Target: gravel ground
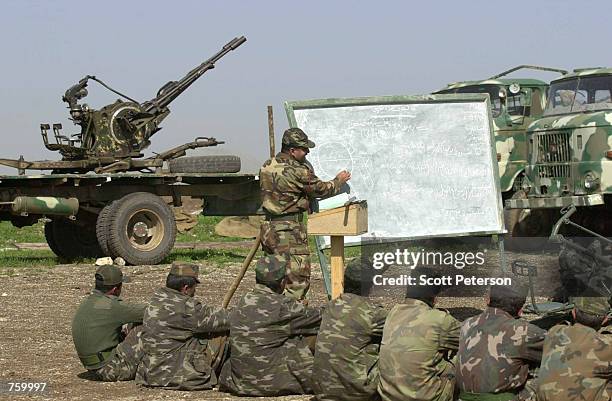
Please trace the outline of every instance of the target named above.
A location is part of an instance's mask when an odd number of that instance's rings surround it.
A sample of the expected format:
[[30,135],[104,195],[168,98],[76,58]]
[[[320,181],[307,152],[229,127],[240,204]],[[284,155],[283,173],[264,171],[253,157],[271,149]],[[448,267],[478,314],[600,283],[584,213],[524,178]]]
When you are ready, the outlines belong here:
[[[146,389],[131,382],[105,383],[94,381],[87,375],[76,356],[71,339],[71,319],[80,302],[91,289],[95,267],[91,265],[59,265],[48,270],[29,273],[25,268],[16,276],[0,276],[0,382],[19,381],[47,381],[50,389],[46,397],[68,400],[86,398],[92,400],[112,399],[121,400],[146,400],[183,399],[195,400],[235,399],[230,395],[216,391],[192,392],[182,392]],[[126,267],[125,271],[131,282],[124,284],[123,298],[130,302],[146,302],[152,292],[164,282],[169,267],[165,265]],[[238,264],[223,268],[208,265],[203,261],[205,275],[196,295],[204,302],[219,306],[225,292],[240,268]],[[460,319],[476,314],[486,305],[482,296],[463,298],[441,298],[438,304]],[[539,280],[547,283],[556,280],[556,256],[552,254],[547,256],[527,255],[527,259],[541,266]],[[310,305],[323,305],[326,301],[319,266],[313,266],[312,287],[310,293]],[[233,303],[254,284],[254,272],[250,270],[234,297]],[[398,294],[380,293],[374,298],[389,306],[401,300]],[[274,398],[280,400],[309,400],[307,395]],[[10,395],[3,393],[0,398],[12,399],[29,398]],[[495,258],[491,258],[491,263],[496,264]]]

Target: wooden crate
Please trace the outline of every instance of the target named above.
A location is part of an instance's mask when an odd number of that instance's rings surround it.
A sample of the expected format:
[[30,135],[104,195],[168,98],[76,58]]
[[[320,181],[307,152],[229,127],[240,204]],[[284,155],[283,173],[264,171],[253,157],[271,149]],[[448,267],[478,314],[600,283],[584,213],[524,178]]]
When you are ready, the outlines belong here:
[[346,206],[325,210],[308,216],[307,230],[309,235],[353,236],[363,234],[368,231],[368,222],[367,203],[364,201],[356,203],[352,203]]

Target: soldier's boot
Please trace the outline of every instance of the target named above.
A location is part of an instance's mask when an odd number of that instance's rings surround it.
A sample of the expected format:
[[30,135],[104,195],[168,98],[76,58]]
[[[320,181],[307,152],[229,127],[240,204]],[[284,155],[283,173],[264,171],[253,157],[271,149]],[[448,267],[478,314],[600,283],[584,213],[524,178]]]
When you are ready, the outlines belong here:
[[115,354],[104,366],[96,370],[97,376],[103,381],[121,381],[134,380],[137,368],[144,355],[141,338],[142,334],[142,325],[131,330],[124,340],[117,346]]

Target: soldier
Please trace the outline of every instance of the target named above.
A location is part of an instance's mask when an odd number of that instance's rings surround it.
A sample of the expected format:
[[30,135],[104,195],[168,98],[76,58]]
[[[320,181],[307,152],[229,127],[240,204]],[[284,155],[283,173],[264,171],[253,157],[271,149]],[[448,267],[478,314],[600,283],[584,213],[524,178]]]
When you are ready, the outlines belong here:
[[[393,307],[386,320],[380,353],[380,379],[378,391],[383,400],[424,400],[453,401],[455,382],[455,355],[457,351],[460,323],[447,312],[434,307],[436,297],[442,289],[440,286],[408,286],[404,303]],[[436,277],[433,273],[429,277]]]
[[574,305],[572,313],[574,324],[570,326],[565,324],[556,326],[551,329],[545,341],[542,361],[536,383],[537,401],[577,400],[586,401],[606,401],[611,399],[612,393],[610,382],[612,371],[612,328],[605,326],[608,320],[607,316],[610,311],[610,304],[606,298],[586,297],[572,298]]
[[367,279],[366,266],[352,262],[347,265],[344,277],[344,294],[329,303],[323,314],[320,330],[317,337],[313,371],[313,381],[314,391],[318,400],[368,401],[378,399],[377,389],[378,379],[378,355],[387,311],[366,298],[372,281]]
[[142,347],[140,342],[141,332],[141,327],[133,328],[123,339],[122,325],[142,323],[145,305],[141,304],[125,304],[119,297],[122,290],[123,273],[118,266],[110,265],[102,265],[95,272],[95,289],[80,305],[72,321],[72,331],[73,341],[78,355],[84,367],[95,374],[102,381],[118,381],[133,380],[136,372],[137,366],[142,357]]
[[199,266],[194,264],[174,262],[166,279],[166,287],[157,289],[146,309],[144,319],[144,333],[142,337],[144,355],[136,377],[137,383],[150,387],[161,387],[178,390],[201,390],[213,388],[217,383],[217,375],[222,365],[225,355],[225,342],[229,327],[227,310],[207,306],[194,298],[198,281]]
[[289,128],[283,135],[281,152],[264,163],[259,174],[266,220],[261,224],[261,238],[263,251],[267,254],[289,254],[292,260],[287,272],[287,283],[286,294],[296,299],[303,299],[310,286],[310,259],[306,229],[303,223],[303,212],[309,211],[309,202],[315,197],[327,197],[338,194],[341,188],[350,178],[350,173],[342,171],[331,181],[323,182],[313,172],[306,160],[306,156],[315,145],[300,128]]
[[308,394],[312,392],[311,378],[312,374],[313,355],[304,336],[311,336],[317,333],[321,319],[321,309],[308,307],[295,300],[283,295],[286,279],[286,265],[290,259],[268,254],[259,260],[256,267],[256,284],[254,289],[243,297],[230,316],[230,358],[223,367],[220,379],[220,389],[241,396],[277,396],[293,394]]
[[484,312],[465,321],[461,328],[458,356],[457,382],[460,392],[460,400],[466,401],[477,400],[535,400],[532,384],[527,382],[530,367],[538,367],[541,359],[543,343],[547,332],[523,320],[518,319],[526,299],[526,293],[522,288],[507,286],[492,286],[489,292],[488,306]]

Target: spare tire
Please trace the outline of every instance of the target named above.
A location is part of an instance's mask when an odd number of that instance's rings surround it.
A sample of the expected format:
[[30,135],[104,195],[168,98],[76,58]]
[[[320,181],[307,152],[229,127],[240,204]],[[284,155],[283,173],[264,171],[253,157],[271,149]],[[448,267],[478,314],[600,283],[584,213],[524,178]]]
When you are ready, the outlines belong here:
[[235,173],[240,171],[241,167],[241,162],[239,156],[223,155],[209,155],[207,156],[201,156],[183,157],[175,159],[169,161],[169,168],[172,173]]

